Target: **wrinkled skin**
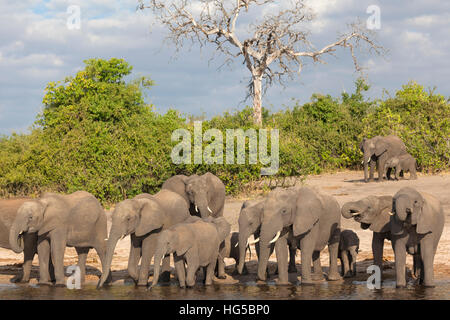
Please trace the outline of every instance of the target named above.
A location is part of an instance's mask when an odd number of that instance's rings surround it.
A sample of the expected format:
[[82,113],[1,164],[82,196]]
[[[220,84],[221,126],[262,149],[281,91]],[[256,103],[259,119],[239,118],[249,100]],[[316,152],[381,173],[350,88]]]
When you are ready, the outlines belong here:
[[[260,257],[258,265],[258,280],[265,281],[267,264],[270,252],[270,242],[274,240],[279,273],[278,284],[288,284],[288,266],[287,247],[289,236],[293,238],[299,245],[301,251],[302,271],[301,284],[310,284],[313,280],[323,279],[322,268],[320,264],[320,252],[328,245],[330,260],[330,269],[327,280],[336,280],[341,279],[337,266],[338,249],[340,237],[340,210],[339,205],[335,199],[329,196],[321,194],[307,187],[284,189],[278,188],[269,193],[264,203],[264,211],[262,219],[260,238]],[[314,279],[311,273],[311,262],[314,262]]]
[[392,208],[392,196],[369,196],[356,201],[346,202],[341,209],[341,213],[344,218],[349,219],[353,218],[356,222],[360,223],[362,229],[368,229],[373,232],[372,243],[372,249],[374,260],[374,264],[380,267],[380,270],[382,270],[384,242],[385,240],[391,240],[390,224],[390,217],[389,213]]
[[78,254],[78,265],[81,271],[81,281],[84,282],[86,258],[90,248],[95,248],[103,266],[104,264],[106,245],[107,227],[106,216],[103,209],[97,199],[89,193],[83,191],[79,191],[68,195],[63,195],[51,193],[46,194],[39,199],[26,201],[19,207],[16,217],[10,231],[10,245],[15,252],[19,252],[24,248],[20,245],[22,233],[37,233],[37,250],[39,259],[40,273],[39,284],[50,285],[49,261],[50,257],[54,266],[55,286],[65,286],[64,275],[64,253],[66,246],[75,247]]
[[190,209],[191,215],[201,216],[203,218],[207,218],[208,216],[217,217],[223,216],[223,212],[225,200],[225,186],[219,178],[209,172],[200,176],[196,175],[192,175],[188,177],[184,175],[177,175],[170,178],[163,184],[162,189],[170,190],[177,193],[185,199]]
[[396,275],[396,283],[397,287],[406,287],[406,279],[405,275],[406,253],[412,254],[415,262],[414,270],[419,277],[419,282],[425,286],[430,287],[434,287],[434,279],[433,268],[434,258],[440,238],[442,234],[445,221],[445,216],[440,201],[430,194],[419,192],[413,188],[409,187],[404,187],[394,195],[392,205],[392,214],[390,222],[395,257]]
[[408,153],[402,155],[390,158],[385,162],[385,166],[384,170],[385,174],[389,168],[395,168],[395,180],[399,180],[401,170],[404,173],[409,171],[410,175],[410,180],[414,180],[417,179],[416,168],[416,160]]
[[[9,236],[12,225],[17,213],[17,211],[21,205],[29,199],[9,199],[7,200],[0,200],[0,247],[12,250],[9,241]],[[13,282],[28,282],[30,279],[30,273],[34,256],[37,252],[37,233],[27,233],[22,235],[17,248],[16,251],[24,252],[24,261],[22,265],[22,274],[10,280]]]
[[[242,205],[238,221],[239,227],[239,261],[237,267],[237,272],[240,274],[246,273],[245,260],[245,256],[247,247],[247,243],[251,243],[251,241],[256,241],[260,236],[261,223],[264,210],[264,201],[256,202],[258,203],[251,205],[247,200]],[[296,272],[295,259],[296,248],[295,244],[289,241],[289,252],[290,256],[288,272]],[[260,245],[258,241],[255,244],[256,253],[259,260],[260,250]],[[275,245],[271,243],[270,250],[270,255],[273,253]],[[253,240],[249,239],[253,235]]]
[[[360,145],[360,149],[363,153],[364,175],[364,182],[373,181],[375,162],[378,170],[378,182],[383,181],[383,175],[386,161],[390,158],[406,153],[406,147],[402,140],[396,136],[377,136],[370,139],[364,138]],[[370,162],[370,175],[368,178],[368,166]],[[386,178],[390,179],[390,171],[388,171]]]
[[[119,239],[124,237],[130,235],[131,244],[128,265],[128,273],[138,286],[146,286],[148,283],[149,269],[151,260],[155,252],[157,241],[162,231],[169,228],[174,225],[183,221],[190,217],[188,207],[184,199],[174,192],[167,190],[162,190],[155,195],[145,194],[138,195],[133,199],[128,199],[117,204],[112,216],[112,223],[107,244],[106,259],[102,277],[98,283],[98,287],[102,287],[105,281],[112,262],[115,247]],[[165,256],[163,269],[164,275],[163,281],[169,281],[170,273],[170,256]],[[139,260],[141,260],[140,268],[138,268]]]
[[355,232],[351,230],[342,230],[340,235],[339,250],[338,257],[341,261],[341,265],[342,267],[341,272],[341,276],[347,277],[356,276],[356,262],[357,256],[359,249],[359,238]]
[[[193,287],[195,284],[195,277],[197,270],[201,267],[206,267],[205,285],[211,285],[212,283],[220,245],[228,237],[231,227],[224,217],[220,217],[211,220],[193,219],[187,222],[181,223],[163,231],[157,242],[157,249],[155,255],[155,267],[152,287],[158,283],[160,268],[160,263],[164,256],[172,253],[174,257],[175,267],[179,282],[180,287]],[[185,262],[187,266],[185,269]]]

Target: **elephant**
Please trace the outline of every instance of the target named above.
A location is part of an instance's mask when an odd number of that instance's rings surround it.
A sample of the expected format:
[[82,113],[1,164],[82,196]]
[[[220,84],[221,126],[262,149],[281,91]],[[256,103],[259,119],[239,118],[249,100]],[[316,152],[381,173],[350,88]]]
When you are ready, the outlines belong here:
[[[238,274],[246,274],[245,259],[246,250],[248,245],[255,244],[256,253],[259,260],[260,250],[259,240],[262,218],[264,210],[264,199],[252,205],[247,201],[244,202],[241,208],[238,221],[239,227],[239,240],[238,244],[239,252],[239,258],[237,268]],[[289,240],[289,272],[297,272],[295,262],[296,246]],[[273,253],[275,244],[271,244],[269,256]],[[254,241],[250,240],[251,235],[253,235]]]
[[40,275],[39,284],[50,285],[49,263],[50,257],[54,267],[56,286],[65,286],[64,277],[64,254],[66,246],[75,247],[78,255],[78,264],[81,274],[81,280],[83,284],[85,277],[85,269],[86,259],[90,248],[95,248],[103,267],[105,260],[107,229],[107,221],[105,213],[98,200],[90,193],[83,191],[78,191],[68,195],[52,193],[46,193],[39,199],[25,201],[19,208],[9,233],[10,246],[14,252],[19,253],[23,251],[22,238],[24,233],[37,233],[37,247]]
[[[330,264],[328,280],[332,281],[341,279],[337,265],[338,249],[340,237],[340,206],[333,197],[319,193],[308,187],[294,187],[286,189],[277,188],[270,192],[265,200],[260,235],[260,255],[257,278],[260,281],[265,281],[267,264],[270,252],[270,244],[275,243],[279,277],[278,284],[283,285],[288,283],[287,246],[288,238],[292,236],[301,249],[301,258],[302,284],[311,284],[313,280],[323,279],[322,268],[320,262],[320,252],[328,245]],[[311,275],[311,264],[312,260],[314,264],[314,279]]]
[[413,188],[409,187],[402,188],[394,195],[392,203],[392,211],[390,221],[394,249],[397,287],[405,287],[406,283],[405,274],[406,252],[413,255],[415,273],[419,275],[419,283],[427,287],[434,287],[434,281],[433,268],[434,258],[438,244],[443,231],[445,220],[444,212],[441,204],[439,200],[433,196],[424,192],[420,192]]
[[[378,182],[382,181],[386,161],[390,158],[406,153],[406,147],[402,140],[398,137],[393,135],[388,136],[376,136],[370,139],[364,138],[360,144],[360,148],[363,153],[364,177],[364,181],[367,182],[373,180],[375,163],[376,161],[378,172]],[[368,167],[370,161],[370,175],[368,180]],[[387,173],[387,179],[390,179],[390,170]]]
[[[9,236],[12,225],[17,213],[17,211],[22,204],[30,199],[23,198],[21,199],[10,199],[0,200],[0,247],[8,249],[12,249],[9,242]],[[37,234],[25,232],[22,237],[23,243],[24,261],[22,265],[22,273],[11,280],[13,282],[27,282],[30,280],[30,276],[33,258],[37,252]]]
[[392,206],[392,196],[368,196],[356,201],[347,202],[342,206],[341,213],[344,218],[349,219],[353,218],[356,222],[360,223],[362,229],[368,229],[373,232],[372,241],[372,251],[374,259],[374,263],[383,271],[383,251],[385,239],[391,241],[390,220],[389,212],[391,212]]
[[[195,277],[197,270],[201,267],[206,267],[205,285],[211,285],[214,274],[214,270],[219,253],[220,244],[226,239],[230,232],[231,227],[224,217],[219,217],[208,221],[200,219],[194,222],[186,222],[175,225],[161,232],[161,236],[158,238],[155,256],[155,266],[152,287],[154,287],[158,282],[161,261],[165,255],[173,253],[175,267],[179,282],[180,287],[193,287],[195,284]],[[187,266],[185,269],[185,262]]]
[[239,264],[240,259],[239,252],[239,232],[231,232],[221,244],[219,248],[219,254],[217,270],[218,275],[216,276],[221,279],[226,278],[225,271],[225,266],[223,258],[231,258],[235,260],[236,269]]
[[359,245],[360,241],[358,235],[354,231],[350,230],[341,230],[338,257],[341,262],[341,276],[346,277],[356,276],[356,260],[359,249]]
[[191,215],[196,215],[205,218],[209,216],[216,217],[223,216],[224,205],[225,201],[225,187],[222,181],[210,172],[200,176],[196,175],[187,176],[183,175],[177,175],[170,178],[163,183],[162,189],[170,190],[182,196],[188,204]]
[[[132,199],[127,199],[117,204],[112,215],[112,223],[107,244],[106,257],[106,262],[104,267],[103,274],[98,284],[98,288],[102,287],[105,281],[112,262],[115,247],[119,239],[129,235],[131,243],[128,265],[128,273],[138,286],[146,286],[148,282],[150,263],[156,249],[157,240],[163,230],[183,221],[190,216],[188,207],[184,199],[176,193],[169,190],[161,190],[154,195],[144,193],[137,196]],[[168,281],[170,276],[170,256],[164,258],[163,271],[165,275],[164,281]],[[141,260],[141,264],[138,271],[139,260]]]
[[414,180],[417,179],[416,168],[416,161],[414,157],[408,153],[406,153],[401,155],[390,158],[385,162],[385,165],[384,172],[386,172],[388,168],[395,168],[395,179],[399,181],[399,176],[401,171],[405,172],[409,171],[410,175],[410,180]]

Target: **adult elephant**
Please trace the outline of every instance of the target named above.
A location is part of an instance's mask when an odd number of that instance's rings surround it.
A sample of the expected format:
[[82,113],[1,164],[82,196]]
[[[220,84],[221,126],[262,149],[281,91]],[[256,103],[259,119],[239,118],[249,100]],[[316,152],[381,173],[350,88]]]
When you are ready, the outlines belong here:
[[278,284],[288,284],[287,245],[290,234],[298,241],[301,253],[302,284],[312,284],[311,267],[311,262],[314,262],[314,280],[323,278],[322,269],[320,262],[320,252],[328,245],[330,261],[330,269],[327,280],[341,280],[337,267],[338,249],[340,237],[340,206],[333,197],[321,194],[307,187],[302,188],[276,189],[270,192],[264,203],[264,211],[262,219],[260,238],[260,257],[258,265],[258,279],[265,281],[267,264],[270,253],[270,244],[275,242],[275,249],[277,258],[279,278]]
[[[402,140],[398,137],[393,135],[388,136],[376,136],[370,139],[364,138],[360,144],[360,148],[363,153],[364,175],[364,181],[367,182],[372,179],[373,181],[375,164],[376,162],[378,173],[378,182],[382,181],[386,161],[390,158],[398,156],[406,153],[406,147]],[[370,161],[370,175],[368,180],[368,167]],[[387,179],[389,179],[390,171],[387,174]]]
[[[9,234],[18,210],[22,204],[31,199],[9,199],[5,200],[0,200],[0,247],[8,249],[12,249],[9,242]],[[37,251],[37,233],[31,233],[25,232],[22,237],[23,242],[19,245],[23,247],[24,257],[24,261],[22,265],[22,273],[11,280],[13,282],[29,282],[33,258]]]
[[222,181],[216,176],[208,172],[201,176],[197,175],[186,176],[184,175],[177,175],[170,178],[163,184],[162,189],[170,190],[177,193],[184,198],[188,205],[191,215],[197,215],[205,218],[209,216],[216,217],[223,216],[224,205],[225,201],[225,187]]
[[390,228],[390,213],[392,209],[392,196],[369,196],[358,200],[345,203],[342,207],[341,212],[342,216],[347,219],[353,218],[356,222],[360,223],[362,229],[368,229],[373,232],[372,241],[372,249],[374,260],[374,264],[380,267],[382,271],[384,240],[386,239],[390,241],[392,238]]
[[97,251],[103,267],[106,248],[107,225],[106,216],[102,207],[97,199],[88,192],[78,191],[68,195],[49,193],[45,194],[39,199],[25,201],[19,208],[9,234],[9,240],[12,251],[19,253],[24,250],[23,239],[23,233],[37,233],[37,248],[40,270],[39,284],[50,284],[49,266],[50,254],[54,269],[55,277],[57,286],[65,286],[64,275],[64,254],[66,246],[75,247],[78,254],[78,263],[81,273],[81,281],[84,283],[86,258],[91,247]]
[[396,283],[397,287],[406,287],[405,273],[406,251],[414,256],[415,267],[418,269],[419,278],[419,282],[428,287],[434,287],[433,263],[438,244],[443,231],[445,220],[443,209],[439,200],[430,194],[419,192],[413,188],[409,187],[404,187],[394,195],[392,204],[391,229],[393,240],[395,258],[396,274]]
[[[131,278],[140,286],[144,286],[148,284],[149,269],[150,263],[156,249],[156,244],[161,231],[185,220],[190,217],[188,207],[184,199],[176,193],[169,190],[161,190],[156,195],[145,194],[141,194],[132,199],[125,200],[117,204],[112,216],[112,223],[109,235],[107,246],[105,263],[102,276],[97,287],[102,287],[108,275],[116,245],[118,240],[130,234],[131,244],[128,265],[128,272]],[[165,272],[165,281],[170,276],[169,272],[170,268],[170,256],[166,256],[163,262],[163,272]],[[140,269],[138,270],[139,259],[141,262]]]
[[[259,244],[262,219],[264,211],[264,199],[252,205],[251,205],[249,201],[245,201],[242,206],[238,220],[239,230],[238,240],[239,258],[237,268],[237,272],[240,274],[246,273],[245,262],[245,257],[247,246],[253,244],[255,245],[256,253],[259,260],[260,252],[260,242]],[[289,265],[288,272],[296,272],[295,258],[296,250],[297,249],[294,243],[289,242]],[[273,253],[275,244],[270,244],[270,251],[269,256]],[[248,239],[253,235],[254,240]]]

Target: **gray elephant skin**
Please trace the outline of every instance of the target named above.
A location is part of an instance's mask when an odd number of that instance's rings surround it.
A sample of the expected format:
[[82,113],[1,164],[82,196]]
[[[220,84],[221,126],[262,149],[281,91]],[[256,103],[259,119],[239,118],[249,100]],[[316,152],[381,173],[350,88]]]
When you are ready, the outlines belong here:
[[[152,287],[158,283],[160,267],[160,263],[164,256],[169,254],[173,254],[175,267],[180,287],[193,287],[195,284],[195,277],[197,270],[201,267],[206,267],[205,285],[211,285],[213,280],[214,272],[219,252],[220,244],[226,239],[230,232],[231,227],[224,217],[220,217],[209,221],[200,219],[178,224],[168,229],[164,230],[158,240],[155,258],[155,266]],[[185,269],[185,262],[187,266]]]
[[[259,260],[260,252],[260,244],[259,244],[262,219],[264,211],[264,199],[252,205],[248,200],[244,202],[241,208],[238,220],[239,230],[239,258],[237,268],[237,272],[240,274],[247,273],[245,265],[245,256],[248,245],[255,244],[256,253]],[[289,241],[289,253],[290,255],[288,272],[296,272],[295,260],[296,248],[295,244]],[[275,245],[273,242],[270,246],[270,251],[269,256],[273,253]],[[248,239],[253,235],[254,240]]]
[[405,269],[406,257],[407,252],[413,255],[415,264],[415,273],[419,275],[419,282],[425,286],[430,287],[434,287],[434,277],[433,268],[434,258],[440,238],[442,234],[445,221],[443,209],[439,200],[433,196],[423,192],[419,192],[413,188],[409,187],[404,187],[394,195],[392,204],[391,229],[393,240],[395,258],[396,276],[396,283],[397,287],[406,287]]
[[[378,172],[378,182],[382,181],[386,161],[390,158],[406,153],[406,147],[402,140],[398,137],[393,135],[388,136],[376,136],[370,139],[364,138],[360,144],[360,148],[363,153],[364,177],[364,181],[367,182],[373,180],[375,164],[376,164]],[[370,175],[368,179],[368,167],[370,161]],[[387,174],[387,179],[389,179],[390,171]]]
[[[140,286],[146,286],[148,282],[150,262],[155,253],[157,240],[163,230],[183,221],[190,217],[189,210],[185,200],[178,194],[169,190],[162,190],[154,195],[146,194],[141,194],[132,199],[127,199],[117,204],[112,215],[112,223],[107,244],[106,257],[106,262],[103,270],[103,274],[97,286],[102,287],[109,272],[113,257],[115,247],[119,239],[124,237],[130,235],[131,244],[128,265],[128,272],[131,278]],[[168,281],[170,276],[169,272],[170,268],[170,256],[164,257],[163,271],[165,275],[164,281]],[[139,260],[141,260],[140,268],[138,268]]]
[[[12,249],[9,242],[9,236],[13,222],[17,214],[17,211],[22,204],[31,199],[9,199],[5,200],[0,200],[0,247],[8,249]],[[27,232],[22,234],[21,239],[23,242],[19,247],[23,247],[24,257],[24,261],[22,265],[22,274],[12,279],[11,282],[29,282],[32,263],[34,256],[37,252],[37,233],[29,233]]]
[[356,276],[356,266],[357,256],[359,249],[359,238],[355,232],[351,230],[341,230],[338,257],[341,262],[341,276],[346,277]]
[[75,247],[78,254],[78,263],[81,273],[81,281],[84,283],[86,258],[90,248],[95,248],[103,266],[105,261],[107,226],[106,216],[102,207],[97,199],[88,192],[78,191],[68,195],[50,193],[44,194],[41,198],[24,202],[19,208],[15,219],[10,231],[9,238],[11,249],[19,254],[24,248],[22,244],[22,233],[37,233],[37,249],[39,260],[40,284],[50,284],[49,265],[50,256],[53,264],[56,282],[56,286],[65,286],[64,275],[64,254],[66,246]]
[[417,179],[416,168],[416,161],[414,157],[408,153],[397,156],[393,157],[389,159],[385,162],[385,166],[384,170],[385,174],[389,168],[395,168],[395,180],[399,180],[401,170],[403,173],[410,172],[410,180],[414,180]]
[[380,267],[382,271],[384,240],[392,240],[390,228],[390,213],[392,209],[392,196],[369,196],[356,201],[347,202],[343,205],[341,211],[342,216],[347,219],[353,218],[356,222],[360,223],[361,229],[368,229],[373,232],[372,241],[372,251],[374,259],[374,264]]
[[222,181],[217,177],[211,173],[208,172],[201,176],[197,175],[186,176],[184,175],[177,175],[170,178],[165,181],[162,187],[162,189],[170,190],[182,196],[188,204],[191,215],[196,215],[205,218],[209,216],[216,217],[223,216],[224,205],[225,201],[225,187]]
[[[320,262],[320,252],[328,245],[330,261],[330,269],[327,280],[336,280],[341,279],[337,265],[338,249],[340,237],[340,206],[333,197],[321,194],[307,187],[302,188],[276,189],[270,192],[265,201],[261,227],[260,242],[260,257],[258,265],[258,280],[265,281],[267,264],[270,252],[270,243],[274,241],[279,273],[278,284],[288,284],[288,267],[287,248],[288,238],[292,236],[298,241],[301,252],[301,258],[302,284],[311,284],[315,280],[324,279]],[[311,275],[311,262],[314,262],[314,279]]]

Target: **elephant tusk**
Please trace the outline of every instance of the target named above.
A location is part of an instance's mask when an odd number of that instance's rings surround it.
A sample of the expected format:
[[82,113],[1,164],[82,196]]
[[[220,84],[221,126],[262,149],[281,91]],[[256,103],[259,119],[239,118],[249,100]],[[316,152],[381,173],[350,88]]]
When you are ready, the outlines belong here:
[[388,212],[388,213],[390,216],[394,216],[395,214],[391,212]]
[[106,241],[109,239],[107,238],[103,239]]
[[278,231],[276,235],[269,243],[271,244],[277,241],[280,236],[281,232],[282,231]]
[[361,214],[361,212],[356,212],[351,215],[353,216],[357,216]]
[[195,206],[195,210],[198,214],[198,208],[196,204]]
[[236,243],[234,247],[237,248],[239,244],[240,243]]
[[256,240],[255,238],[254,240],[249,242],[248,240],[248,245],[250,245],[258,243],[260,240],[259,236]]
[[214,213],[213,212],[209,207],[208,205],[207,208],[210,213]]

